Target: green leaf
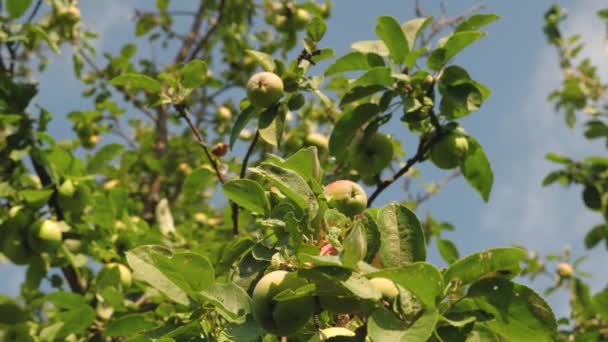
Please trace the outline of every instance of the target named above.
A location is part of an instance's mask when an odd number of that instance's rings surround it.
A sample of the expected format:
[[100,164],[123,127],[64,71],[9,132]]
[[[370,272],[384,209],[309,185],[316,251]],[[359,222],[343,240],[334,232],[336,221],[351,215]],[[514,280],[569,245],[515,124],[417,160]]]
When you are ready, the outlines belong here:
[[299,149],[298,151],[282,162],[278,165],[297,172],[304,178],[312,183],[320,182],[322,178],[322,172],[316,146]]
[[283,133],[285,121],[288,110],[285,104],[282,103],[266,110],[261,115],[259,121],[259,132],[260,136],[266,143],[279,148]]
[[[359,41],[351,44],[351,48],[356,51],[361,52],[366,54],[371,53],[384,57],[389,57],[389,51],[387,47],[383,41],[379,40],[365,40],[363,41]],[[368,64],[369,62],[369,55],[368,57]]]
[[377,19],[377,23],[375,31],[377,35],[386,45],[389,51],[391,59],[396,63],[400,64],[404,62],[409,52],[409,45],[404,33],[399,23],[395,18],[388,16],[382,16]]
[[596,294],[592,297],[592,305],[599,316],[606,320],[608,319],[608,288],[606,288]]
[[565,156],[560,155],[553,153],[547,153],[545,157],[546,159],[555,163],[567,165],[572,163],[573,161],[569,158]]
[[441,256],[446,263],[451,264],[460,258],[458,250],[456,246],[452,241],[444,239],[436,239],[438,250]]
[[276,66],[272,56],[266,53],[249,49],[245,51],[246,54],[250,56],[254,59],[261,65],[264,70],[269,72],[273,72],[276,70]]
[[428,341],[435,329],[439,320],[440,316],[438,310],[425,310],[423,314],[419,317],[413,323],[404,333],[401,338],[401,341],[405,342],[414,341]]
[[590,230],[586,233],[584,240],[585,246],[588,250],[594,248],[597,244],[603,240],[608,240],[608,226],[605,224],[600,224],[595,226]]
[[156,80],[146,75],[134,73],[127,73],[118,76],[110,80],[110,84],[117,86],[123,86],[129,88],[146,90],[155,93],[161,93],[161,88],[160,83]]
[[363,226],[366,235],[367,247],[367,253],[363,260],[366,262],[371,263],[377,254],[380,248],[381,242],[381,235],[376,221],[370,210],[366,210],[363,215],[358,218]]
[[370,68],[366,54],[359,52],[351,52],[339,58],[327,68],[324,74],[325,76],[329,76],[335,74],[350,71],[362,70],[366,70]]
[[341,257],[344,264],[348,266],[354,266],[358,262],[362,260],[366,256],[367,252],[367,244],[365,232],[360,222],[356,222],[346,237],[343,242],[343,249]]
[[27,312],[11,299],[0,295],[0,328],[4,325],[15,325],[21,322],[27,321],[29,319],[29,315]]
[[441,298],[444,287],[443,277],[439,270],[431,264],[424,262],[417,262],[394,268],[386,269],[366,275],[370,278],[381,277],[387,278],[392,280],[397,284],[412,292],[427,308],[435,308]]
[[6,8],[11,18],[18,18],[22,16],[27,10],[30,7],[32,0],[6,0]]
[[260,174],[264,176],[286,196],[292,200],[299,207],[304,210],[307,210],[310,218],[315,217],[319,207],[316,197],[304,178],[295,171],[277,166],[269,163],[265,163],[257,167],[250,169],[252,172]]
[[554,336],[556,332],[556,324],[554,315],[548,304],[536,293],[531,289],[523,285],[514,283],[509,280],[500,278],[488,278],[472,285],[469,289],[466,296],[456,304],[452,310],[453,312],[464,313],[481,310],[492,316],[490,319],[477,323],[498,334],[508,341],[518,342],[531,341],[554,341]]
[[322,18],[318,17],[314,17],[309,24],[308,24],[306,29],[308,38],[315,42],[319,42],[323,37],[326,31],[326,24],[324,20]]
[[[56,38],[51,38],[45,30],[38,25],[30,24],[26,26],[37,35],[44,40],[53,51],[55,54],[59,55],[61,52],[58,45],[57,46]],[[80,77],[79,74],[78,77]],[[76,56],[78,55],[73,55]]]
[[112,321],[106,326],[103,332],[103,337],[127,337],[143,331],[149,330],[156,327],[157,323],[147,314],[128,314]]
[[232,129],[230,137],[230,148],[232,149],[241,132],[246,126],[250,120],[260,114],[261,109],[253,107],[254,106],[249,106],[242,111],[239,115]]
[[457,32],[448,37],[444,45],[433,51],[429,56],[427,62],[427,66],[432,70],[439,70],[452,58],[466,47],[482,37],[485,36],[486,33],[470,31],[463,32]]
[[482,148],[476,140],[469,136],[467,138],[469,147],[467,155],[465,159],[460,166],[463,176],[472,187],[479,192],[485,202],[488,202],[493,183],[493,172],[490,163],[485,154]]
[[418,261],[424,261],[426,257],[426,249],[424,232],[418,219],[414,213],[405,206],[393,203],[383,207],[379,214],[378,221],[378,226],[381,236],[381,244],[379,253],[383,266],[387,267],[400,266],[404,266],[410,263]]
[[402,29],[408,42],[410,51],[412,51],[415,49],[416,41],[421,34],[423,33],[425,28],[435,19],[431,16],[432,17],[415,18],[400,25]]
[[388,86],[392,85],[393,81],[391,75],[391,69],[384,67],[374,67],[366,72],[356,80],[348,85],[352,88],[359,86],[366,86],[377,85]]
[[187,88],[193,89],[201,86],[205,81],[207,77],[207,65],[203,60],[196,59],[189,62],[181,68],[181,73],[183,78],[182,81],[182,85]]
[[520,267],[519,263],[526,257],[526,253],[524,249],[513,247],[506,247],[502,248],[494,248],[472,254],[465,257],[453,263],[447,270],[444,275],[445,282],[458,281],[459,284],[465,285],[475,282],[484,277],[493,276],[502,276],[511,278],[517,275],[520,271]]
[[386,86],[376,85],[371,85],[369,86],[364,86],[356,87],[350,90],[345,94],[341,100],[340,105],[343,107],[352,102],[357,101],[374,94],[380,91],[386,90]]
[[366,103],[359,106],[352,110],[342,114],[335,125],[329,140],[329,149],[331,154],[339,160],[345,160],[347,157],[347,153],[344,153],[352,143],[353,140],[358,130],[364,126],[367,122],[373,118],[380,112],[379,108],[376,104]]
[[251,301],[245,290],[233,283],[217,283],[199,294],[207,301],[214,306],[220,315],[231,322],[244,322],[246,317],[251,311]]
[[188,174],[185,179],[182,188],[183,193],[186,198],[192,199],[197,195],[203,193],[207,187],[209,182],[216,175],[213,171],[206,167],[202,167],[195,170]]
[[40,206],[46,203],[49,199],[53,193],[53,190],[49,189],[44,189],[36,190],[30,189],[26,189],[18,192],[19,196],[21,197],[29,204],[36,207]]
[[167,10],[169,4],[169,0],[156,0],[156,6],[159,11],[163,12]]
[[95,154],[92,158],[88,160],[87,167],[87,173],[93,174],[100,173],[106,165],[120,154],[124,149],[123,145],[116,143],[112,143],[114,144],[109,144],[103,147],[98,151]]
[[59,329],[55,334],[55,338],[61,338],[73,333],[74,334],[78,334],[86,330],[95,319],[96,315],[95,310],[91,308],[83,296],[74,293],[64,292],[54,292],[45,296],[46,300],[54,304],[56,308],[61,309],[54,317],[54,321],[61,323]]
[[249,211],[262,214],[268,215],[270,211],[270,204],[266,195],[263,187],[255,181],[248,179],[236,179],[227,182],[222,185],[222,190],[230,200]]
[[253,248],[255,244],[250,238],[246,237],[242,237],[235,240],[228,244],[223,250],[220,260],[216,266],[218,274],[222,274],[225,270],[229,269],[231,265],[240,259],[244,254],[248,252]]
[[372,341],[401,341],[407,326],[406,322],[400,319],[395,313],[384,308],[380,308],[373,311],[369,319],[367,327],[368,337],[370,337]]
[[467,31],[474,31],[478,30],[482,27],[487,25],[501,18],[499,15],[493,14],[474,14],[462,22],[455,28],[454,32]]
[[126,256],[130,267],[134,271],[133,275],[135,279],[144,281],[177,303],[187,305],[190,303],[187,292],[197,292],[210,286],[214,280],[214,271],[210,262],[204,257],[189,252],[172,255],[171,251],[164,247],[152,245],[144,245],[126,252]]

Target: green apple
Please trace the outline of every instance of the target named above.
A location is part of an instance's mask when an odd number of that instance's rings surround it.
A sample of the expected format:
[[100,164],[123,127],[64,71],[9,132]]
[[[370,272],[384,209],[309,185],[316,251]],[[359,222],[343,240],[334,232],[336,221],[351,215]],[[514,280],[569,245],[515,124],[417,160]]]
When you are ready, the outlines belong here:
[[467,155],[469,147],[467,138],[459,133],[455,132],[450,132],[439,141],[432,146],[430,154],[431,159],[436,166],[442,169],[452,169],[460,165],[460,164]]
[[311,146],[315,146],[320,151],[327,151],[328,147],[329,140],[328,137],[323,134],[314,132],[316,133],[309,133],[306,137],[305,141],[307,145]]
[[313,297],[304,297],[282,302],[278,302],[273,299],[276,295],[285,290],[290,289],[294,290],[306,284],[306,280],[298,277],[293,273],[285,271],[274,271],[267,274],[259,280],[254,289],[252,295],[252,300],[253,316],[257,323],[265,330],[271,333],[281,336],[286,336],[294,333],[303,327],[311,318],[314,312],[315,306],[315,301]]
[[31,226],[28,237],[29,246],[34,250],[40,252],[47,252],[56,250],[62,244],[62,231],[60,222],[48,219],[42,222],[42,223]]
[[274,14],[269,16],[269,20],[273,26],[274,26],[280,31],[295,31],[302,30],[310,22],[311,18],[310,13],[306,10],[302,8],[298,8],[291,4],[288,4],[286,8],[280,8],[275,10]]
[[357,298],[353,297],[339,296],[328,296],[324,295],[319,297],[320,304],[323,309],[335,314],[348,314],[357,312],[361,311],[361,300]]
[[72,253],[76,254],[81,252],[83,245],[81,240],[75,239],[67,239],[63,241],[64,245],[67,249],[69,251]]
[[220,122],[229,121],[232,119],[232,111],[226,106],[220,106],[217,110],[216,117],[217,121],[222,121]]
[[352,331],[342,327],[330,327],[332,328],[327,328],[320,331],[309,341],[312,342],[318,342],[325,341],[331,338],[336,337],[342,336],[349,337],[353,337],[357,335]]
[[557,272],[560,277],[564,278],[568,278],[572,276],[574,272],[573,268],[570,264],[565,262],[562,262],[557,265]]
[[59,193],[63,196],[70,197],[74,194],[75,190],[75,187],[73,182],[70,179],[66,179],[61,185],[58,190]]
[[1,251],[9,260],[15,264],[19,265],[23,265],[28,263],[30,258],[30,251],[25,242],[25,240],[21,234],[17,231],[13,230],[8,232],[3,238],[2,242]]
[[380,133],[376,133],[368,138],[361,138],[351,150],[349,155],[351,164],[355,170],[357,170],[360,175],[375,175],[385,168],[390,165],[393,157],[393,145],[390,138],[386,135]]
[[284,91],[284,86],[280,77],[272,72],[261,72],[252,76],[247,83],[247,95],[252,105],[261,108],[266,108],[275,104],[283,97]]
[[383,298],[389,300],[393,300],[399,295],[399,291],[397,287],[394,282],[389,279],[381,277],[371,278],[370,281],[375,288],[381,292]]
[[130,269],[126,266],[122,264],[118,263],[109,263],[104,266],[108,269],[113,269],[117,268],[119,272],[120,281],[122,286],[125,288],[129,288],[132,284],[132,274]]
[[367,195],[361,186],[354,182],[347,180],[339,180],[329,184],[324,188],[324,192],[328,199],[330,206],[334,207],[344,214],[351,217],[364,211],[367,205]]

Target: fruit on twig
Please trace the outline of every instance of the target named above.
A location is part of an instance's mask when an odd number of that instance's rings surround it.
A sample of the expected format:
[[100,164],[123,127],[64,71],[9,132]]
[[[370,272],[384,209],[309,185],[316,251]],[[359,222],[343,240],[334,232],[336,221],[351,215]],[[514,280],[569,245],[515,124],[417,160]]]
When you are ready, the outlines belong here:
[[328,199],[330,206],[334,207],[347,216],[354,216],[362,212],[367,207],[367,195],[361,186],[349,180],[338,180],[328,185],[323,189]]
[[282,336],[286,336],[294,333],[304,326],[311,318],[313,314],[315,306],[315,302],[313,297],[302,297],[295,299],[280,302],[272,299],[278,294],[287,289],[295,290],[308,282],[304,279],[298,278],[295,273],[291,273],[286,271],[274,271],[267,274],[259,280],[254,289],[252,295],[253,317],[262,328],[271,333]]
[[247,83],[247,95],[252,105],[261,108],[266,108],[275,104],[283,97],[284,91],[284,86],[280,77],[272,72],[261,72],[252,76]]
[[452,169],[459,166],[468,153],[469,145],[466,137],[456,132],[450,132],[431,147],[431,151],[430,153],[431,159],[436,166],[442,169]]
[[115,269],[117,268],[119,272],[119,276],[121,284],[124,288],[129,288],[132,284],[132,274],[130,269],[126,266],[122,264],[118,263],[108,263],[106,266],[107,269]]
[[395,299],[399,295],[399,291],[397,287],[394,282],[389,279],[381,277],[371,278],[370,281],[375,288],[381,292],[383,298],[390,300]]
[[572,276],[574,272],[573,268],[570,264],[565,262],[562,262],[557,265],[557,272],[560,277],[564,278],[568,278]]
[[36,224],[32,226],[28,236],[28,242],[30,247],[34,250],[39,252],[52,251],[58,248],[62,242],[62,235],[61,224],[58,222],[53,220],[47,219],[40,224]]
[[352,331],[342,327],[330,327],[332,328],[327,328],[320,331],[309,341],[312,342],[318,342],[325,341],[331,338],[341,336],[352,337],[357,335]]
[[376,132],[372,136],[367,138],[365,137],[361,138],[351,150],[350,153],[350,162],[354,169],[363,176],[372,176],[377,174],[385,168],[390,165],[393,155],[393,146],[390,138],[386,135]]

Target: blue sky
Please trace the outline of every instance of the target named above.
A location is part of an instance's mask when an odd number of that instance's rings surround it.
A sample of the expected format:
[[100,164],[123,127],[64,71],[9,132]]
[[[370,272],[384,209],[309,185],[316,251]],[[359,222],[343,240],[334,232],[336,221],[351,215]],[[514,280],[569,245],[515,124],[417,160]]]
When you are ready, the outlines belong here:
[[[423,205],[418,212],[421,216],[428,211],[438,219],[454,223],[456,231],[446,235],[458,245],[463,255],[486,248],[517,243],[537,250],[543,254],[560,251],[564,246],[571,246],[574,256],[589,255],[589,259],[581,267],[585,270],[603,270],[608,260],[608,253],[602,245],[593,251],[586,251],[581,243],[584,233],[595,224],[601,222],[601,217],[585,209],[580,199],[580,188],[540,187],[543,176],[554,167],[543,158],[547,152],[556,152],[577,158],[606,152],[601,142],[590,142],[582,138],[580,126],[572,130],[566,128],[562,114],[556,114],[545,98],[560,82],[556,54],[546,43],[542,31],[544,11],[555,1],[508,1],[486,0],[484,12],[495,12],[503,18],[487,27],[488,36],[457,57],[455,62],[468,70],[472,76],[492,89],[492,95],[480,111],[463,120],[465,129],[481,143],[490,159],[494,170],[495,181],[489,204],[483,203],[477,194],[461,179],[451,182],[437,195]],[[335,49],[337,56],[348,52],[353,41],[374,38],[375,17],[389,14],[403,21],[413,18],[413,1],[375,0],[336,0],[323,45]],[[91,107],[89,101],[76,96],[83,87],[71,74],[70,49],[64,47],[62,55],[55,57],[47,72],[39,76],[40,93],[35,102],[56,114],[50,129],[54,136],[63,137],[69,134],[65,116],[71,110]],[[123,44],[133,39],[132,24],[129,20],[135,8],[150,8],[152,1],[105,0],[101,1],[81,1],[83,18],[102,36],[96,43],[99,51],[117,52]],[[569,10],[570,18],[564,27],[567,33],[581,33],[588,44],[584,54],[600,65],[600,75],[607,75],[605,28],[594,12],[606,4],[600,0],[557,1]],[[0,263],[0,275],[5,281],[0,286],[0,294],[16,295],[25,269]],[[386,131],[406,140],[406,151],[414,152],[415,142],[400,123],[394,122]],[[400,187],[398,182],[378,199],[377,205],[404,198]],[[551,296],[549,300],[558,314],[566,314],[567,298],[563,292]],[[447,2],[448,14],[457,14],[480,1]],[[428,181],[441,179],[446,174],[429,165],[421,165],[424,179]],[[597,272],[591,281],[594,291],[602,288],[608,280],[608,273]],[[421,1],[430,15],[439,13],[439,1]],[[430,261],[443,266],[436,253],[432,253]],[[189,9],[176,5],[182,2],[174,1],[172,5],[175,9]],[[544,289],[542,282],[532,284],[539,290]],[[320,75],[323,69],[319,68],[311,71]],[[142,53],[150,52],[142,47]]]

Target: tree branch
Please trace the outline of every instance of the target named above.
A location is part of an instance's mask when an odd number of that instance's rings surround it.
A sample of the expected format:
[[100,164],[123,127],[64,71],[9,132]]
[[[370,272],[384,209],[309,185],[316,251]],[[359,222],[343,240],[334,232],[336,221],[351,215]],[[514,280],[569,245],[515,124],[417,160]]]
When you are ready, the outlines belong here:
[[223,19],[226,0],[221,0],[219,6],[218,11],[218,15],[215,21],[211,24],[209,28],[203,37],[199,41],[191,53],[189,59],[190,60],[194,59],[198,53],[203,47],[211,37],[219,25],[222,19]]
[[174,64],[176,64],[184,62],[192,45],[195,41],[196,36],[201,28],[204,11],[204,1],[201,0],[199,7],[194,17],[190,30],[186,36],[174,60]]

